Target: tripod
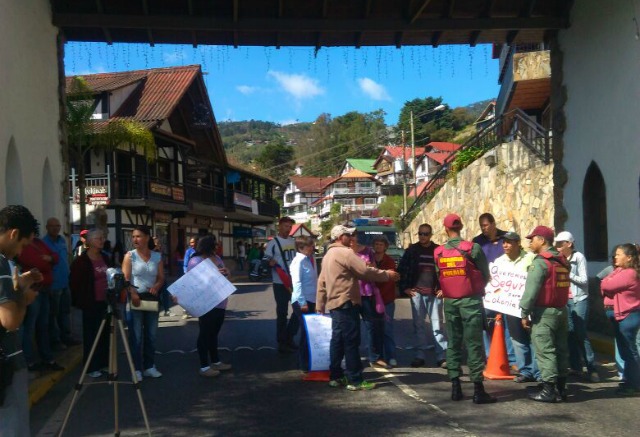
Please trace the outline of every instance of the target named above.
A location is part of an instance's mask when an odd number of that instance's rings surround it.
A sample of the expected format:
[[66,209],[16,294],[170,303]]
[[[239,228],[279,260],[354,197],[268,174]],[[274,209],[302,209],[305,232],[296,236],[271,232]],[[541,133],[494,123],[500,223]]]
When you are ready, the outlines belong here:
[[[148,436],[151,436],[149,423],[140,388],[140,383],[137,379],[130,350],[125,333],[123,323],[117,310],[115,300],[115,292],[111,296],[108,292],[107,305],[107,309],[96,336],[78,382],[74,388],[75,392],[70,404],[58,435],[58,437],[62,436],[73,408],[83,386],[84,380],[105,326],[109,323],[109,355],[108,376],[107,381],[89,383],[88,385],[97,384],[108,384],[113,385],[114,407],[114,436],[120,436],[119,421],[118,384],[133,384],[135,388],[147,431]],[[118,381],[117,347],[116,326],[117,326],[125,351],[132,378],[132,382]]]

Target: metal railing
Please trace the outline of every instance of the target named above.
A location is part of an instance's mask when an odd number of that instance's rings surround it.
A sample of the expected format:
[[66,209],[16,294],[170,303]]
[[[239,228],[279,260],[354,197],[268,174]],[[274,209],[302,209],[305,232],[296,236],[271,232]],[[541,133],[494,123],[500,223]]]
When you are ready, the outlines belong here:
[[462,147],[448,156],[437,173],[430,178],[426,186],[406,212],[405,217],[411,214],[424,203],[431,199],[444,184],[457,157],[460,152],[473,148],[486,152],[500,144],[511,141],[520,140],[528,149],[542,160],[545,164],[549,164],[550,154],[550,137],[549,132],[533,120],[523,111],[517,108],[496,119],[464,143]]
[[187,201],[197,202],[209,205],[225,206],[225,192],[224,188],[216,187],[204,184],[198,184],[190,182],[184,183]]

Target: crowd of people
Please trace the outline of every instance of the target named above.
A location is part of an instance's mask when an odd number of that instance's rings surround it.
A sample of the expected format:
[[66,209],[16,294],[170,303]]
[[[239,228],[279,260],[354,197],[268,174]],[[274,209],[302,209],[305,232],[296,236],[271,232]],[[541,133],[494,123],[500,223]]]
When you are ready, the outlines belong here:
[[[574,236],[566,230],[557,234],[549,227],[537,226],[527,235],[529,251],[523,249],[519,233],[498,229],[493,214],[485,213],[478,218],[482,233],[469,242],[461,239],[462,221],[455,213],[447,215],[442,224],[448,239],[442,246],[432,241],[433,229],[428,223],[418,226],[418,241],[408,247],[398,265],[385,253],[389,244],[385,237],[374,238],[372,248],[358,242],[356,229],[340,225],[333,228],[319,275],[314,260],[315,241],[309,237],[290,238],[288,234],[294,221],[286,216],[279,220],[279,235],[267,246],[266,255],[273,269],[274,293],[278,317],[276,333],[280,352],[300,351],[300,368],[309,371],[309,360],[302,314],[330,312],[332,323],[330,386],[357,390],[374,388],[374,384],[364,380],[358,349],[360,345],[360,319],[363,323],[369,366],[388,369],[397,366],[393,328],[395,299],[400,293],[410,298],[415,339],[415,356],[409,364],[413,367],[425,366],[429,348],[434,350],[435,366],[446,369],[452,384],[451,400],[464,399],[460,382],[463,348],[466,352],[470,380],[474,383],[473,403],[480,404],[497,402],[484,389],[483,381],[495,319],[504,320],[506,343],[514,381],[518,383],[539,383],[539,389],[528,396],[534,401],[557,402],[567,399],[567,376],[573,374],[592,382],[600,381],[587,331],[589,307],[586,258],[576,250]],[[619,394],[630,395],[640,393],[640,343],[640,261],[636,244],[623,244],[615,247],[612,266],[599,274],[604,307],[615,331],[616,354],[620,376]],[[489,263],[526,273],[526,282],[520,305],[521,316],[497,314],[484,308],[483,299],[486,284],[491,278]],[[293,341],[299,326],[303,327],[299,345]],[[294,311],[287,321],[287,296]],[[340,366],[345,357],[346,369]]]
[[[382,235],[373,239],[372,248],[359,243],[356,229],[341,224],[333,227],[320,270],[315,259],[315,238],[290,236],[294,220],[285,216],[278,221],[278,234],[263,248],[255,243],[244,252],[252,268],[265,261],[271,268],[276,309],[276,337],[280,354],[298,351],[300,367],[306,373],[311,367],[303,314],[315,313],[331,315],[330,387],[344,387],[351,391],[372,389],[376,385],[364,379],[360,353],[362,320],[369,365],[375,368],[389,369],[398,366],[393,325],[396,299],[401,293],[410,298],[415,339],[415,355],[409,366],[426,366],[429,348],[434,350],[435,366],[445,369],[451,382],[451,400],[464,400],[461,382],[464,349],[469,378],[474,385],[473,402],[481,405],[498,400],[484,390],[483,380],[493,319],[505,319],[505,339],[516,383],[539,382],[539,389],[528,396],[536,402],[555,402],[567,400],[567,375],[578,374],[593,382],[599,381],[593,350],[586,333],[589,309],[587,264],[584,256],[576,250],[574,236],[566,230],[557,234],[550,228],[538,225],[527,235],[529,252],[522,247],[520,234],[498,229],[494,217],[489,212],[478,217],[482,233],[469,242],[461,238],[463,223],[457,214],[447,214],[442,224],[448,239],[441,246],[432,241],[433,228],[429,223],[418,226],[418,241],[408,247],[398,264],[386,253],[390,243]],[[9,430],[17,435],[28,435],[27,371],[62,370],[52,352],[81,342],[72,337],[70,310],[72,305],[82,310],[82,344],[88,377],[99,378],[108,371],[109,345],[107,329],[96,338],[107,308],[108,268],[119,263],[128,285],[121,304],[125,307],[136,380],[162,377],[155,364],[157,332],[161,297],[166,290],[165,269],[158,238],[154,240],[147,226],[136,226],[132,233],[132,250],[105,251],[105,233],[99,229],[81,231],[81,241],[69,265],[66,241],[60,234],[60,221],[52,217],[46,221],[46,235],[40,240],[38,223],[26,208],[14,205],[0,209],[0,415],[0,435]],[[604,308],[615,333],[616,357],[621,380],[618,391],[622,396],[640,393],[640,259],[638,245],[622,244],[614,247],[611,266],[599,273]],[[526,282],[520,304],[520,317],[490,313],[482,306],[486,283],[490,280],[489,263],[526,273]],[[225,318],[226,300],[200,317],[197,344],[201,377],[213,377],[232,367],[218,357],[218,337]],[[229,275],[214,235],[192,237],[181,261],[185,273],[209,259],[225,277]],[[179,303],[174,297],[164,307]]]

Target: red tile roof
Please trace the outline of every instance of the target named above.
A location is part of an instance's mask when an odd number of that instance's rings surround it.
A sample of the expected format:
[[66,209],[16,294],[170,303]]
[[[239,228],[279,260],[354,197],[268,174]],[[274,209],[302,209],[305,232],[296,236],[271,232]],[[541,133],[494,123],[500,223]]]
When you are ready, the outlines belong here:
[[431,142],[427,144],[427,148],[434,152],[451,152],[456,151],[461,148],[461,145],[459,144],[447,142]]
[[[93,91],[97,93],[116,90],[131,84],[139,83],[121,106],[112,114],[112,118],[130,118],[142,122],[158,122],[168,118],[184,95],[189,87],[200,72],[200,66],[196,65],[165,68],[110,73],[105,73],[82,76]],[[66,77],[68,87],[73,77]]]
[[[412,148],[409,146],[405,147],[399,146],[386,146],[384,150],[388,152],[388,154],[394,158],[398,158],[403,156],[403,148],[404,150],[404,159],[407,160],[411,159],[412,155]],[[422,155],[425,151],[425,147],[415,147],[415,155],[418,156]]]
[[435,161],[439,164],[443,164],[447,158],[451,155],[451,153],[441,152],[427,152],[425,155],[429,158]]
[[288,179],[302,192],[309,192],[313,193],[317,192],[321,192],[323,186],[331,182],[336,178],[332,177],[319,177],[297,176],[292,176]]

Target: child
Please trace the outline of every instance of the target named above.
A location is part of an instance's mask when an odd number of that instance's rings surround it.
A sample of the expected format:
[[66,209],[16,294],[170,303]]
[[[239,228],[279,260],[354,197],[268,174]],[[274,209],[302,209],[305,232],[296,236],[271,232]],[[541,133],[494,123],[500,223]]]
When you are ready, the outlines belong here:
[[309,371],[309,351],[307,345],[307,337],[306,328],[303,319],[303,314],[311,314],[315,313],[315,306],[317,286],[317,268],[314,257],[315,247],[315,241],[313,237],[302,236],[295,239],[296,248],[298,252],[292,261],[290,267],[293,288],[291,300],[293,310],[299,320],[301,328],[301,335],[299,345],[300,363],[300,367],[303,372]]

